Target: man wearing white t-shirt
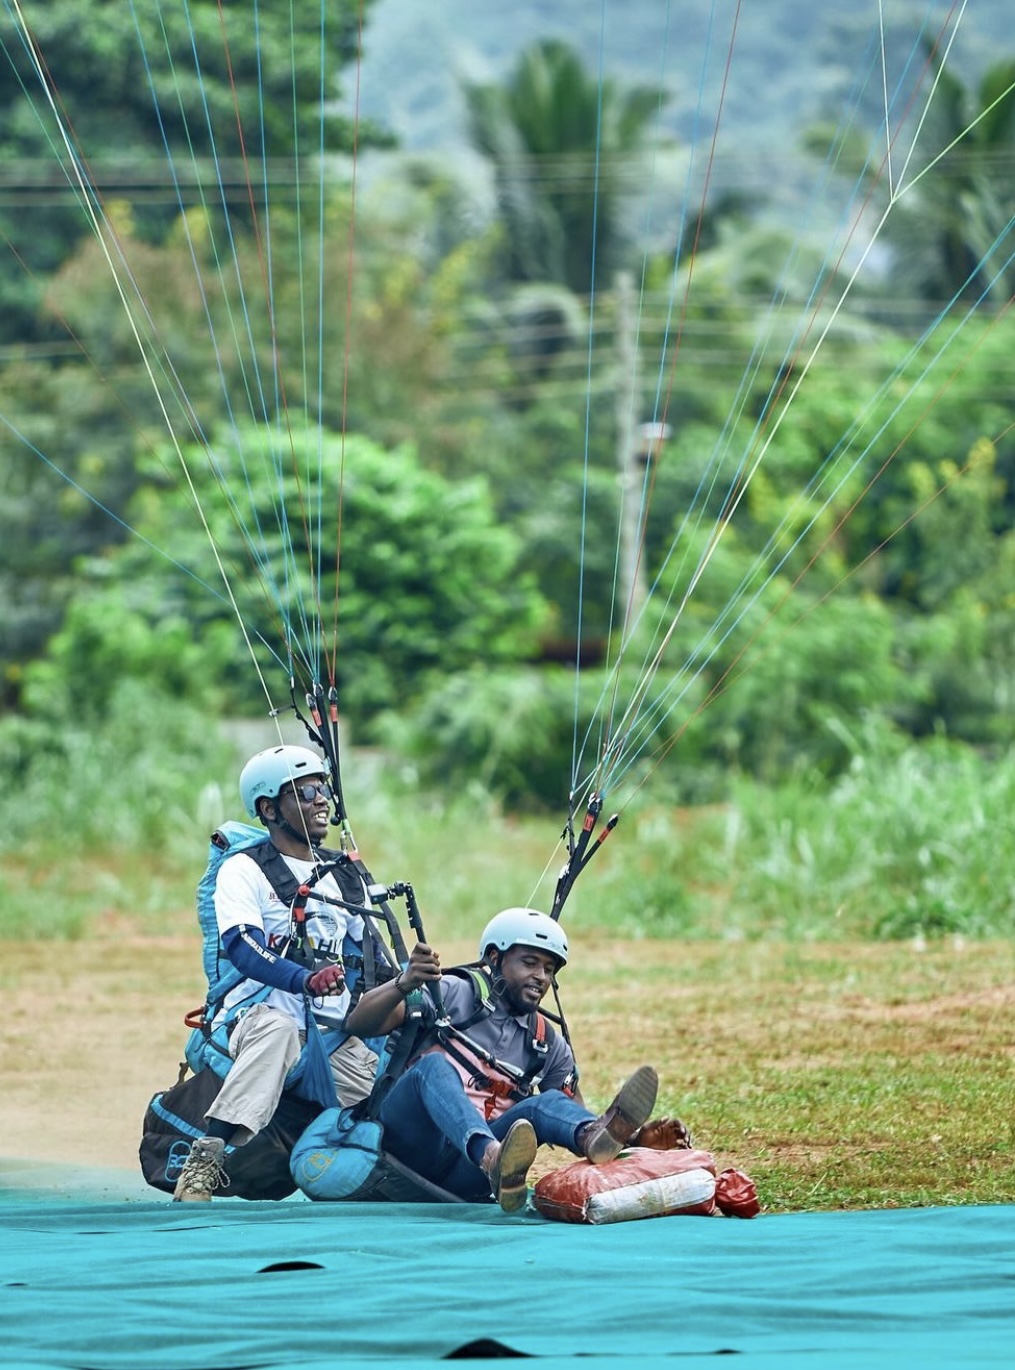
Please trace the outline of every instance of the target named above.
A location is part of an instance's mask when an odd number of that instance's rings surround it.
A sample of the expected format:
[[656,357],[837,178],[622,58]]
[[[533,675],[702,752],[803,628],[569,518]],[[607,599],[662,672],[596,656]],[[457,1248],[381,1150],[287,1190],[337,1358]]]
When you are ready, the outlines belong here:
[[[359,944],[365,935],[363,918],[328,900],[369,905],[367,887],[351,865],[344,866],[341,886],[332,872],[314,880],[321,859],[317,852],[328,830],[331,793],[322,759],[306,748],[285,745],[255,754],[240,775],[240,793],[248,814],[264,823],[269,841],[299,883],[314,881],[305,905],[305,920],[294,926],[293,909],[278,896],[256,856],[242,850],[224,860],[215,885],[215,910],[223,949],[231,964],[246,977],[228,993],[218,1013],[231,1023],[228,1048],[234,1061],[206,1117],[206,1135],[194,1142],[175,1189],[174,1200],[208,1200],[223,1178],[221,1166],[226,1144],[241,1145],[259,1132],[275,1114],[287,1075],[299,1057],[306,1032],[306,1003],[309,998],[314,1019],[324,1029],[342,1029],[351,1003],[341,955],[347,934]],[[340,1105],[348,1106],[368,1096],[375,1078],[377,1055],[357,1037],[347,1036],[329,1058]],[[269,992],[237,1014],[237,1007],[266,987]]]

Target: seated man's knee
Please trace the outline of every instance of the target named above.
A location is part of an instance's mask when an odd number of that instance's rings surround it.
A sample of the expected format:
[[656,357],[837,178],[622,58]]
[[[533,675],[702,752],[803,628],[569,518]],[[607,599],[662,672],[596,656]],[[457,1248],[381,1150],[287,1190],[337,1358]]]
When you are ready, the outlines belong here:
[[418,1073],[418,1079],[421,1085],[426,1084],[446,1088],[462,1087],[462,1077],[443,1053],[433,1052],[421,1056],[414,1065],[411,1073]]
[[299,1030],[297,1023],[291,1016],[265,1004],[256,1004],[240,1018],[230,1037],[230,1050],[235,1059],[241,1049],[251,1049],[255,1046],[265,1047],[270,1044],[294,1059],[300,1054]]
[[[382,1120],[393,1116],[394,1111],[405,1106],[407,1099],[414,1099],[414,1105],[426,1109],[427,1096],[433,1101],[434,1095],[461,1086],[461,1080],[457,1073],[444,1056],[436,1053],[422,1055],[399,1078],[382,1106],[381,1115]],[[386,1107],[390,1099],[392,1108]]]

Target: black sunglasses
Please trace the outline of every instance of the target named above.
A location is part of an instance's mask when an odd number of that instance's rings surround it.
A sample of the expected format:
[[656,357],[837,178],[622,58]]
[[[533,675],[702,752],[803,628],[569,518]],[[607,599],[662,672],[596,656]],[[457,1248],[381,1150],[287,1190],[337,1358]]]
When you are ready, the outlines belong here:
[[329,801],[333,796],[333,790],[328,782],[310,782],[298,783],[292,782],[292,792],[299,802],[310,803],[319,795]]

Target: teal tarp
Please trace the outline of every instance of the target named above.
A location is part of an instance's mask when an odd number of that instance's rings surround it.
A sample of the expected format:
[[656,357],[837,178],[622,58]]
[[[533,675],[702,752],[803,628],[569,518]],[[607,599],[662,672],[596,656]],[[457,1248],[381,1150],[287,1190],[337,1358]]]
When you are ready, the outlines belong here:
[[749,1221],[679,1216],[596,1228],[563,1226],[532,1215],[508,1217],[493,1206],[260,1204],[218,1200],[209,1205],[175,1205],[117,1173],[54,1178],[7,1166],[0,1170],[0,1360],[4,1364],[118,1370],[230,1370],[237,1367],[390,1365],[412,1370],[441,1360],[511,1354],[565,1361],[578,1357],[625,1367],[671,1361],[675,1367],[715,1366],[716,1355],[735,1353],[743,1370],[805,1367],[1012,1366],[1015,1343],[1015,1205],[765,1216]]

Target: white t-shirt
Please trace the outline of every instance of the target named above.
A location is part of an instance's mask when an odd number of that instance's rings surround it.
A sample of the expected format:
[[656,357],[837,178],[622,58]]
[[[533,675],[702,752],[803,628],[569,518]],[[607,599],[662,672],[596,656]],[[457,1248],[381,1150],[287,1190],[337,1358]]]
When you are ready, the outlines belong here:
[[[277,895],[258,864],[242,852],[223,862],[217,877],[214,900],[219,934],[239,925],[262,929],[268,949],[280,954],[292,931],[290,909]],[[346,933],[361,943],[364,935],[363,918],[337,906],[316,900],[312,892],[306,907],[306,936],[317,957],[340,957]],[[347,989],[342,994],[322,996],[312,1000],[314,1016],[319,1022],[341,1026],[350,1006],[350,995]],[[304,1029],[304,1005],[302,997],[273,987],[264,1002],[289,1014]],[[261,983],[247,978],[226,996],[223,1011],[254,993]],[[282,858],[300,882],[312,877],[315,863],[286,855]],[[314,890],[338,899],[346,897],[330,873],[316,883]],[[364,886],[361,902],[368,906],[369,900]]]

